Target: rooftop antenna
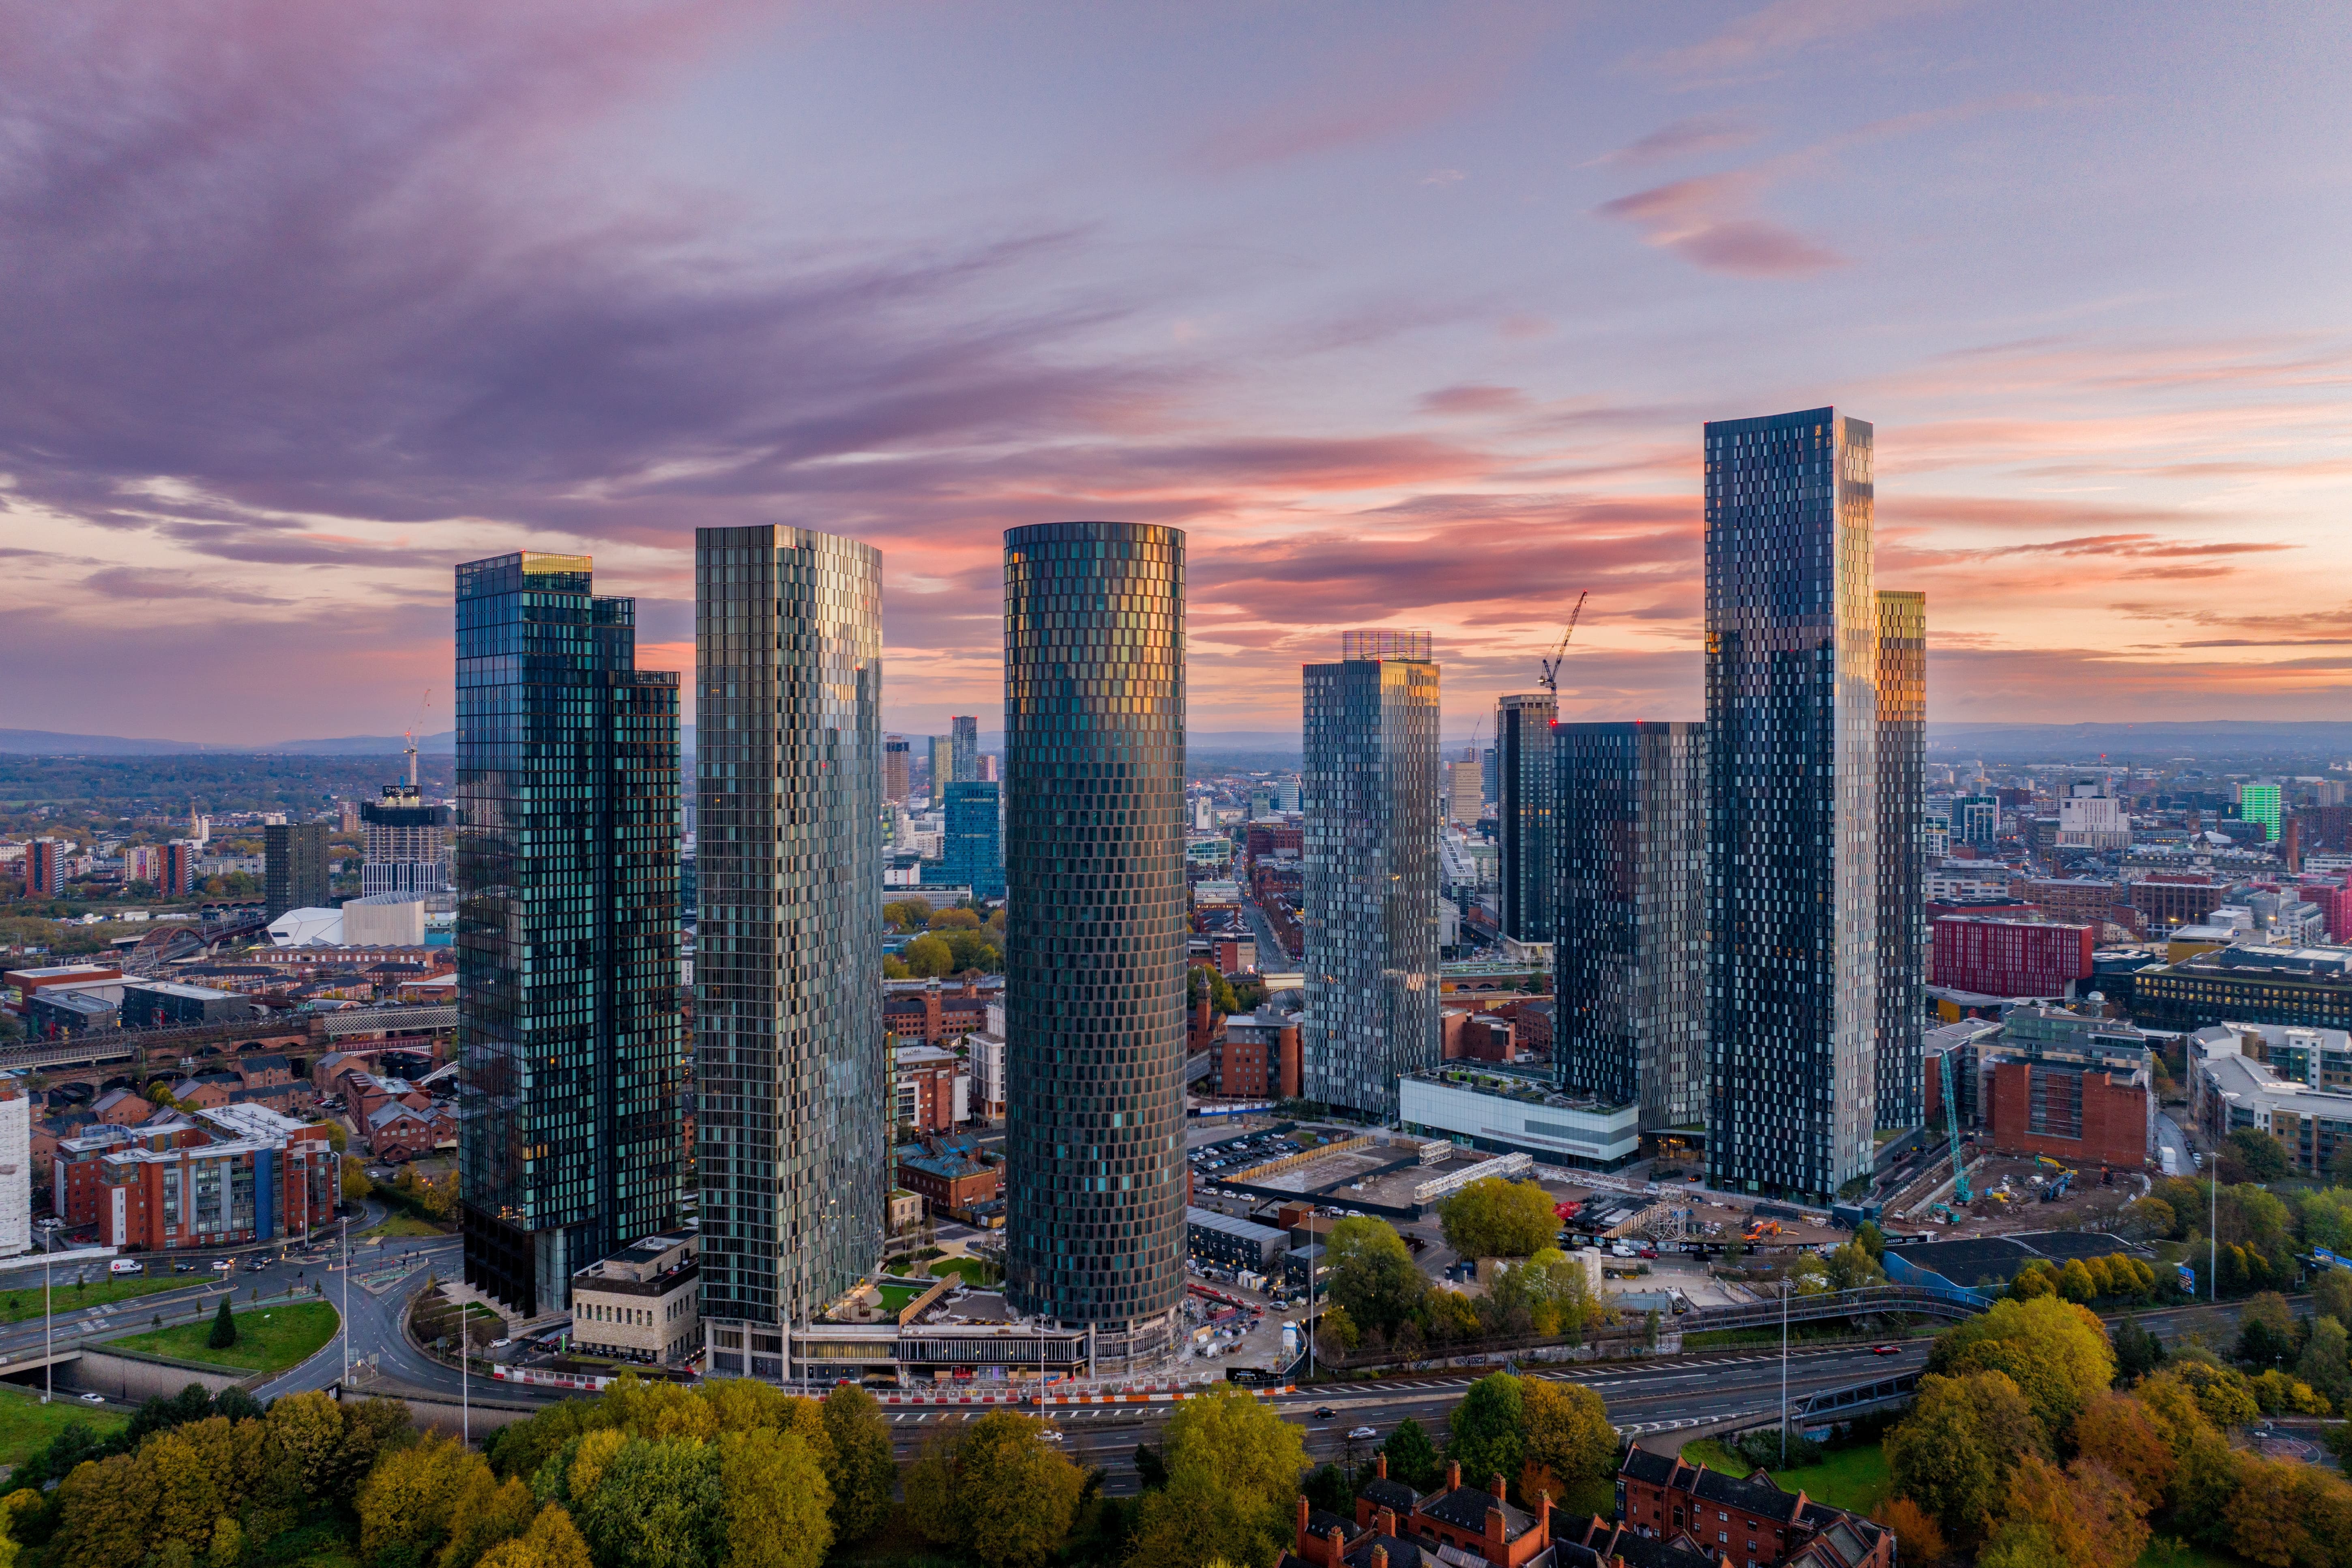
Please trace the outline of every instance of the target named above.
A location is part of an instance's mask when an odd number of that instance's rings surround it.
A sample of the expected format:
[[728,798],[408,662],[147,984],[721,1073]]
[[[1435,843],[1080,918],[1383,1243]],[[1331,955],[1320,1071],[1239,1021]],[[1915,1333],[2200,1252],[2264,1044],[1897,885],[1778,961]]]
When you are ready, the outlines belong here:
[[1580,593],[1559,642],[1551,656],[1542,660],[1542,671],[1538,684],[1557,697],[1557,675],[1564,660],[1564,657],[1589,594],[1589,590]]
[[412,794],[417,793],[419,785],[417,750],[415,741],[415,729],[422,721],[425,712],[429,707],[430,689],[428,687],[421,699],[416,721],[413,721],[404,735],[405,744],[404,750],[408,763],[408,784]]

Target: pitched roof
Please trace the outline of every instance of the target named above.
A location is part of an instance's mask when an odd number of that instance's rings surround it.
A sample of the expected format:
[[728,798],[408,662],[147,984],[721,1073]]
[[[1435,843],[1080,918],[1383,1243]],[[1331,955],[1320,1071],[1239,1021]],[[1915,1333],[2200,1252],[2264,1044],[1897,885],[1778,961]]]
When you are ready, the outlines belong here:
[[1414,1490],[1401,1481],[1387,1477],[1376,1477],[1359,1487],[1357,1495],[1375,1508],[1388,1507],[1402,1518],[1410,1515],[1418,1498]]
[[1516,1540],[1535,1525],[1534,1516],[1498,1499],[1484,1489],[1467,1484],[1421,1500],[1417,1507],[1419,1514],[1474,1533],[1484,1533],[1488,1510],[1498,1510],[1503,1513],[1505,1541]]

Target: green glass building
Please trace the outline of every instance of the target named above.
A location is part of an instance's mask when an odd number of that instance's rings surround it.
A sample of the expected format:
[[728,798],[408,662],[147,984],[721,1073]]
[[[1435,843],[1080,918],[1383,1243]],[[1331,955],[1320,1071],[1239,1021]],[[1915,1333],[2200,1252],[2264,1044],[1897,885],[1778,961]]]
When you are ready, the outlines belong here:
[[677,1220],[683,1182],[680,1106],[685,1085],[679,1002],[679,686],[677,673],[635,668],[633,600],[593,595],[589,557],[520,552],[457,567],[457,824],[460,1190],[466,1280],[529,1316],[567,1307],[572,1273]]
[[2278,843],[2282,837],[2283,805],[2281,786],[2273,784],[2244,784],[2239,788],[2239,815],[2242,820],[2258,823],[2263,826],[2266,843]]

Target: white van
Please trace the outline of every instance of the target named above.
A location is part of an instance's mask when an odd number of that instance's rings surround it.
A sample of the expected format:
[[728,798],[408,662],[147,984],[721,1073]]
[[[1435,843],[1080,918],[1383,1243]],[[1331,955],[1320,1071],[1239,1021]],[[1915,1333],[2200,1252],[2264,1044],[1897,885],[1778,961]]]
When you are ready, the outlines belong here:
[[111,1276],[142,1275],[145,1272],[145,1265],[142,1259],[119,1258],[110,1261],[109,1271]]

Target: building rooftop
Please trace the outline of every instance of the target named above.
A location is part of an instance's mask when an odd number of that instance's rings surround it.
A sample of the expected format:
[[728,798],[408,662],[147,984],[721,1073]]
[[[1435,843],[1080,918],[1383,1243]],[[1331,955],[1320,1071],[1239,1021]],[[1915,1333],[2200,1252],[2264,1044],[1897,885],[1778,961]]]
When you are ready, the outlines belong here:
[[196,1119],[225,1134],[242,1137],[289,1137],[319,1124],[290,1117],[259,1103],[246,1102],[195,1111]]
[[1220,1232],[1261,1246],[1270,1243],[1287,1244],[1288,1233],[1217,1211],[1200,1207],[1188,1207],[1185,1214],[1188,1225]]

